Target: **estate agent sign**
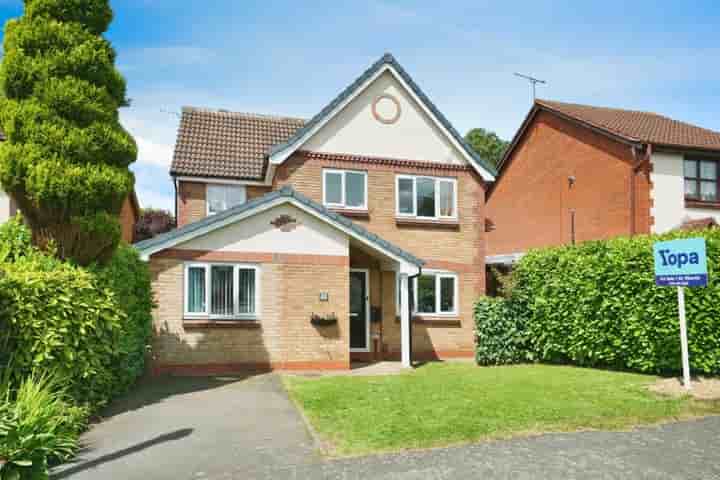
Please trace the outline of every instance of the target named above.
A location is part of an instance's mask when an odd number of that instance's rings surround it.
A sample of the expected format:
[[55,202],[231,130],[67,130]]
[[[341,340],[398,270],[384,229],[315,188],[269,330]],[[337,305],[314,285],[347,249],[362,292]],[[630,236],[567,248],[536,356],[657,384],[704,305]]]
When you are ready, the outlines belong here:
[[686,388],[691,389],[690,377],[684,291],[684,287],[706,287],[708,278],[707,270],[706,247],[704,238],[691,238],[668,241],[654,243],[655,284],[659,286],[676,286],[678,291],[678,305],[682,354],[683,380]]

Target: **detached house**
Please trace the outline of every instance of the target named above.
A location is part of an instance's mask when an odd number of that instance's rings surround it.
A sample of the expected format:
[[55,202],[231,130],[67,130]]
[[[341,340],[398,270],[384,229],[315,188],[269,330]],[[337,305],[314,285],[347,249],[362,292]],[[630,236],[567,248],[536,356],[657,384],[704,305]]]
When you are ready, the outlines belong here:
[[184,107],[171,171],[176,187],[178,229],[136,245],[150,264],[156,301],[155,372],[225,372],[249,367],[280,368],[349,368],[351,360],[396,359],[409,367],[411,360],[473,355],[473,303],[485,290],[485,190],[495,178],[495,171],[469,148],[458,133],[391,55],[383,56],[310,120]]
[[492,265],[510,265],[530,248],[573,243],[589,240],[648,233],[660,233],[677,228],[713,225],[720,221],[720,133],[678,121],[653,113],[537,100],[512,141],[500,164],[498,180],[489,188],[487,196],[487,264]]

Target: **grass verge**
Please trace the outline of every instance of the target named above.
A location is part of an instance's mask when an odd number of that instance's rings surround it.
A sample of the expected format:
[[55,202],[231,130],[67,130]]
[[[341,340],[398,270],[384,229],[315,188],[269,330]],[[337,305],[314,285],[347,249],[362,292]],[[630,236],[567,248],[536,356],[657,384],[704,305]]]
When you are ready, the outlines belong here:
[[646,386],[658,380],[654,376],[562,366],[530,365],[484,368],[465,363],[432,363],[402,375],[369,377],[341,376],[314,378],[286,376],[284,380],[288,392],[307,417],[325,445],[333,446],[328,453],[340,455],[355,455],[396,450],[436,447],[452,444],[550,432],[596,429],[616,430],[642,425],[720,413],[720,402],[697,401],[688,397],[670,398],[649,392]]

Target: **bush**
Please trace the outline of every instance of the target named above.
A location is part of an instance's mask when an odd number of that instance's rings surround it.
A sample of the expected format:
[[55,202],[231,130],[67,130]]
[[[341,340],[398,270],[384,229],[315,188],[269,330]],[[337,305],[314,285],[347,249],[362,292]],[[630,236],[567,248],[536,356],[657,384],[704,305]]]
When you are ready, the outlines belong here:
[[[106,265],[83,268],[34,250],[12,262],[0,263],[0,348],[7,358],[0,358],[0,368],[10,354],[13,359],[12,378],[15,386],[33,371],[56,371],[68,381],[67,392],[77,403],[95,410],[117,395],[126,391],[143,371],[146,351],[151,331],[151,312],[152,304],[149,271],[132,247],[122,245]],[[4,225],[0,230],[0,237],[6,233]]]
[[86,428],[87,411],[80,407],[73,406],[66,395],[61,381],[52,376],[33,374],[21,382],[17,391],[12,391],[7,382],[0,386],[0,443],[0,479],[48,479],[48,464],[66,461],[77,451],[79,434]]
[[527,348],[527,336],[524,323],[515,303],[498,298],[491,298],[487,297],[477,302],[475,306],[476,333],[477,337],[476,360],[479,365],[497,365],[518,363],[532,360],[533,356]]
[[34,248],[31,241],[31,234],[28,228],[24,224],[21,215],[17,215],[4,223],[0,229],[0,263],[14,261],[33,252]]
[[[537,360],[634,370],[651,373],[666,373],[679,371],[681,367],[676,289],[654,285],[652,244],[656,241],[687,237],[689,232],[675,232],[663,235],[624,238],[530,251],[519,263],[514,273],[514,287],[509,300],[512,305],[514,322],[524,323],[528,349]],[[709,284],[707,288],[686,288],[686,303],[691,367],[695,373],[720,374],[720,279],[717,274],[720,266],[720,229],[692,233],[706,238],[708,256]],[[477,345],[482,345],[486,338],[481,337]],[[486,315],[481,307],[479,315]]]
[[146,263],[141,260],[136,250],[129,245],[121,245],[107,265],[95,267],[94,271],[100,283],[106,286],[114,293],[116,301],[124,313],[124,317],[121,327],[122,333],[119,339],[119,357],[113,366],[115,382],[113,396],[125,392],[144,371],[146,357],[152,332],[152,320],[151,311],[154,306],[152,294],[150,273]]

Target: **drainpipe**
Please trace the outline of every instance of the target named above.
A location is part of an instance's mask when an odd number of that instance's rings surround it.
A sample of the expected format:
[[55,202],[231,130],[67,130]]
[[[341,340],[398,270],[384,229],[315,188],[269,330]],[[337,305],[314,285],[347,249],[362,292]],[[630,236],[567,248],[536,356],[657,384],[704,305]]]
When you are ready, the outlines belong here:
[[178,211],[178,186],[176,177],[173,174],[172,178],[172,182],[174,187],[175,196],[174,194],[174,213],[176,224],[176,228],[180,227],[179,226]]
[[[413,359],[413,326],[412,308],[409,308],[410,321],[408,325],[409,329],[409,345],[410,355],[409,355],[411,366]],[[410,282],[422,275],[422,267],[419,267],[417,275],[409,276],[407,281]],[[407,287],[409,288],[410,283]]]

